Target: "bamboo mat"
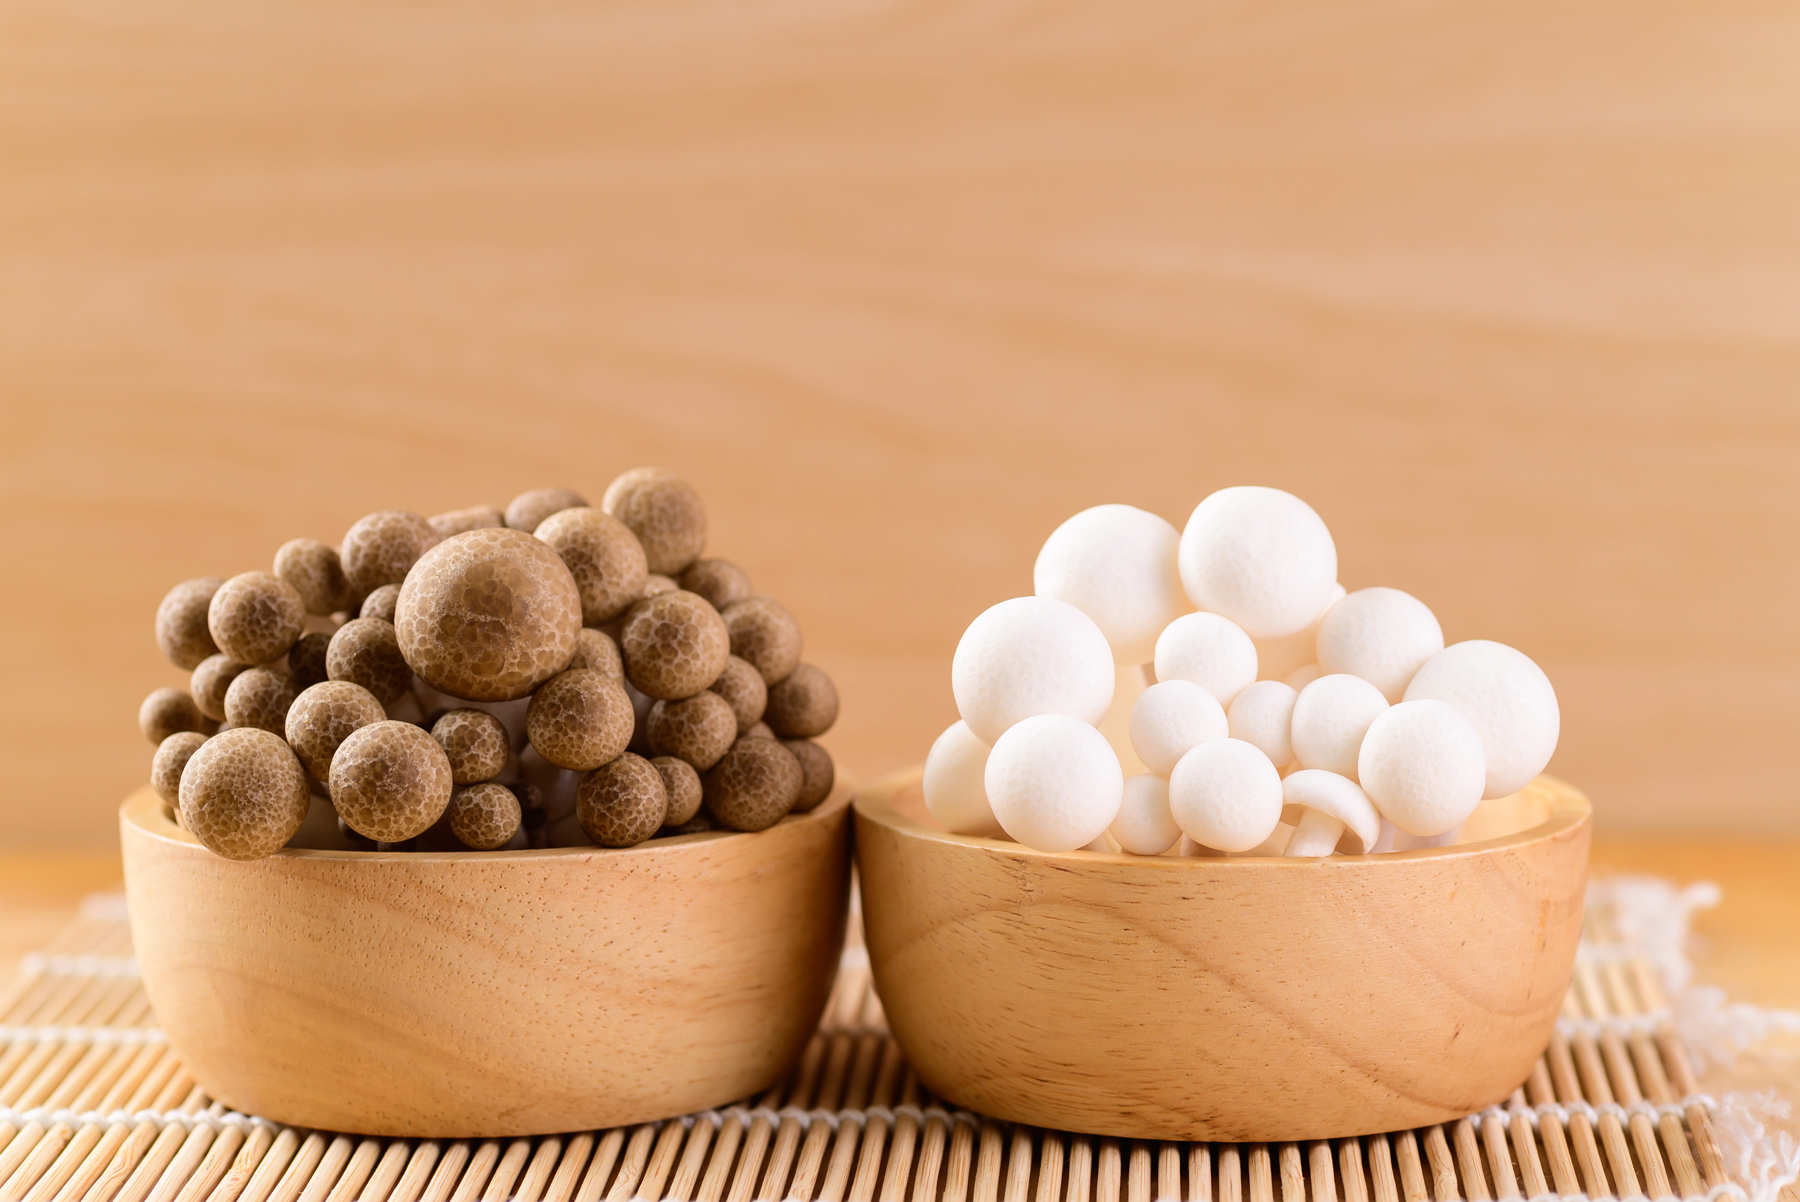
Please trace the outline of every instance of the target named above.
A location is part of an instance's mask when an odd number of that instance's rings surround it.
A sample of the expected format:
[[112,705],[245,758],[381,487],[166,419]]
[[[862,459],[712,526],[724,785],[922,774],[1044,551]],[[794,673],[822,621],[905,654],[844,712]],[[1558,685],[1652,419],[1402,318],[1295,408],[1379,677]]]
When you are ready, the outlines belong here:
[[1105,1202],[1189,1199],[1218,1202],[1410,1202],[1552,1197],[1771,1198],[1768,1145],[1747,1143],[1736,1113],[1702,1092],[1668,1004],[1666,966],[1636,943],[1632,927],[1591,906],[1581,959],[1553,1043],[1506,1105],[1441,1126],[1357,1139],[1271,1145],[1189,1144],[1086,1137],[1017,1126],[960,1111],[924,1090],[889,1037],[861,945],[853,938],[823,1023],[789,1081],[741,1105],[661,1123],[552,1137],[449,1141],[386,1140],[293,1129],[229,1112],[193,1083],[164,1041],[138,980],[120,899],[96,898],[51,947],[28,958],[20,979],[0,1004],[0,1202],[465,1202],[669,1199],[690,1202],[801,1200]]

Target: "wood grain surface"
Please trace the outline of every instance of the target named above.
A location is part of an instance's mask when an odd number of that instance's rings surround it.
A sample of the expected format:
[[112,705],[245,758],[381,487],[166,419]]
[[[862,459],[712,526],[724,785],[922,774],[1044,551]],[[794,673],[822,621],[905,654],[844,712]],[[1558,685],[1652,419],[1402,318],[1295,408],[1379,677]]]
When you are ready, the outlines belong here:
[[856,839],[869,957],[888,1023],[921,1079],[932,1091],[974,1111],[1039,1126],[1134,1138],[1268,1141],[1336,1138],[1438,1123],[1495,1104],[1517,1088],[1548,1041],[1568,986],[1581,929],[1592,810],[1580,792],[1542,776],[1514,797],[1485,802],[1474,823],[1494,835],[1456,848],[1327,859],[1150,857],[1040,852],[1002,841],[947,834],[928,819],[916,771],[890,778],[856,796]]
[[484,1137],[548,1133],[657,1120],[737,1100],[773,1085],[799,1056],[824,1010],[844,944],[850,876],[849,791],[754,836],[712,831],[619,850],[582,849],[442,854],[285,850],[259,861],[232,862],[212,854],[164,816],[162,800],[146,788],[127,800],[120,817],[133,943],[156,1020],[196,1082],[232,1108],[301,1126],[380,1135]]
[[809,656],[839,679],[845,715],[827,745],[863,781],[916,761],[953,714],[946,670],[958,633],[984,606],[1028,590],[1036,546],[1068,514],[1097,501],[1130,501],[1179,520],[1214,487],[1260,481],[1300,492],[1335,529],[1346,586],[1397,585],[1434,605],[1449,637],[1507,640],[1543,662],[1563,700],[1564,736],[1552,770],[1591,793],[1602,829],[1800,830],[1800,799],[1784,749],[1800,719],[1800,222],[1800,11],[1759,0],[1318,3],[787,0],[417,5],[14,0],[0,12],[0,664],[1,845],[108,845],[116,799],[145,779],[149,755],[133,724],[143,694],[178,679],[151,644],[154,603],[178,579],[261,567],[293,535],[334,539],[363,512],[397,505],[428,513],[564,482],[596,495],[620,469],[651,461],[686,472],[712,504],[712,549],[740,561],[805,624]]

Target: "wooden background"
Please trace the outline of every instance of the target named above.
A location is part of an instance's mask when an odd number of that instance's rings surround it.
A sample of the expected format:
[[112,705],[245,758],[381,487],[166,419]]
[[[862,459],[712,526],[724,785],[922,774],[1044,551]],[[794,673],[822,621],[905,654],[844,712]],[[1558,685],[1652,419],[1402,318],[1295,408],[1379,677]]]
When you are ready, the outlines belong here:
[[1603,829],[1800,830],[1792,749],[1800,713],[1800,11],[1787,3],[1515,0],[1505,4],[1000,0],[634,0],[516,4],[12,2],[0,8],[0,743],[0,845],[110,845],[117,801],[148,773],[134,712],[145,691],[179,679],[153,648],[152,609],[175,580],[260,567],[292,535],[332,538],[372,508],[446,509],[563,482],[597,495],[621,468],[652,461],[686,472],[710,499],[715,551],[739,560],[805,623],[810,655],[841,681],[846,715],[827,742],[862,780],[917,760],[952,714],[947,665],[961,627],[987,604],[1027,591],[1037,544],[1064,516],[1091,503],[1126,500],[1180,521],[1214,487],[1254,481],[1298,491],[1335,529],[1345,585],[1394,584],[1432,604],[1451,638],[1497,637],[1543,662],[1564,705],[1558,772],[1593,793]]

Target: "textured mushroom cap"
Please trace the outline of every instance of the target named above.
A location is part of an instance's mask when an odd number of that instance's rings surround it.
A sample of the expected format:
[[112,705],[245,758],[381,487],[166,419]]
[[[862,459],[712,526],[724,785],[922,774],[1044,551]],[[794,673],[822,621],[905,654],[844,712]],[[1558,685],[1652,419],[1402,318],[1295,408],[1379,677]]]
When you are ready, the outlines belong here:
[[211,851],[234,861],[257,859],[276,852],[298,831],[310,805],[309,787],[298,759],[282,738],[257,728],[229,729],[206,741],[188,760],[180,780],[179,797],[182,826]]
[[700,776],[692,765],[674,756],[658,756],[649,761],[662,776],[666,797],[666,807],[662,822],[663,827],[678,827],[690,821],[699,812],[703,799],[703,790]]
[[507,787],[489,782],[473,784],[455,791],[447,808],[447,815],[451,832],[464,845],[477,850],[494,850],[506,844],[520,828],[522,821],[522,810],[516,795]]
[[773,730],[765,723],[759,721],[741,737],[745,738],[778,739]]
[[579,633],[575,652],[569,663],[569,669],[585,668],[601,671],[613,678],[623,680],[624,675],[623,660],[617,644],[605,631],[584,627]]
[[569,664],[582,626],[580,596],[574,579],[558,554],[530,534],[503,528],[482,528],[448,538],[423,555],[401,589],[396,622],[401,648],[413,671],[434,687],[461,699],[499,701],[523,697]]
[[179,788],[181,776],[189,759],[208,738],[200,732],[185,731],[171,734],[159,744],[152,763],[151,782],[153,788],[163,800],[171,806],[179,806]]
[[505,768],[510,751],[506,729],[499,719],[484,711],[471,708],[458,708],[445,713],[433,725],[430,733],[444,749],[451,765],[453,783],[461,785],[491,780]]
[[680,586],[676,580],[666,575],[652,572],[647,574],[644,587],[640,599],[678,590]]
[[578,493],[568,488],[539,488],[522,493],[509,502],[504,515],[505,526],[531,534],[540,524],[553,515],[567,509],[587,506],[587,501]]
[[745,737],[738,740],[702,779],[706,807],[721,826],[742,831],[757,831],[772,826],[793,809],[803,785],[803,770],[794,755],[774,739]]
[[442,748],[425,730],[404,721],[380,721],[357,729],[344,740],[331,761],[328,780],[331,799],[340,817],[356,832],[379,842],[398,843],[418,836],[435,823],[447,808],[453,787],[449,762]]
[[306,612],[315,615],[327,615],[345,608],[349,600],[349,586],[338,551],[324,543],[311,538],[296,538],[283,544],[276,553],[273,565],[274,574],[292,587],[301,598]]
[[294,683],[296,690],[302,690],[328,679],[327,654],[331,635],[322,631],[313,631],[302,635],[289,652],[287,658],[288,673]]
[[759,596],[730,603],[721,613],[728,629],[730,653],[751,663],[763,677],[765,684],[772,685],[788,676],[800,662],[803,642],[799,625],[785,609],[771,598]]
[[1316,641],[1317,660],[1324,674],[1353,674],[1371,682],[1392,704],[1401,700],[1411,679],[1426,661],[1445,648],[1441,627],[1431,610],[1416,598],[1398,589],[1369,587],[1348,595],[1331,607],[1320,621]]
[[1097,728],[1065,714],[1048,713],[1031,716],[1009,727],[991,749],[984,774],[985,790],[1002,829],[1017,842],[1041,851],[1062,852],[1084,847],[1102,835],[1116,818],[1122,799],[1123,775],[1117,755]]
[[630,528],[643,547],[650,572],[676,576],[698,557],[705,541],[707,523],[704,507],[696,490],[679,476],[660,468],[649,467],[630,470],[610,483],[604,495],[602,508]]
[[203,661],[194,669],[190,682],[190,687],[195,704],[205,716],[215,721],[223,721],[225,717],[224,701],[231,682],[248,667],[223,653],[216,653]]
[[287,714],[296,697],[294,683],[286,674],[266,667],[253,667],[238,675],[227,689],[224,706],[227,720],[233,727],[255,727],[279,736],[284,734]]
[[1414,836],[1433,836],[1458,828],[1481,800],[1487,776],[1487,760],[1480,733],[1456,707],[1439,700],[1409,700],[1385,710],[1370,726],[1359,751],[1359,776],[1364,791],[1384,817],[1401,831]]
[[357,615],[362,618],[375,618],[394,624],[400,588],[399,584],[388,584],[375,589],[364,598]]
[[811,664],[802,663],[769,690],[765,720],[778,735],[787,738],[811,739],[826,733],[835,722],[839,712],[839,698],[832,679],[822,670]]
[[952,661],[952,688],[959,713],[977,737],[991,744],[1017,721],[1040,714],[1062,714],[1096,725],[1111,706],[1115,681],[1113,654],[1098,626],[1084,613],[1066,602],[1033,596],[1006,600],[979,614],[962,635]]
[[506,525],[503,511],[492,505],[480,505],[437,514],[428,518],[427,522],[441,539],[476,529],[498,527]]
[[181,582],[168,592],[158,606],[155,627],[157,643],[163,654],[178,668],[190,671],[219,650],[208,628],[208,613],[212,598],[225,581],[218,578],[206,577]]
[[1547,766],[1559,740],[1560,712],[1554,689],[1538,664],[1511,646],[1487,640],[1468,640],[1448,647],[1425,662],[1406,689],[1405,700],[1436,699],[1455,706],[1481,736],[1487,762],[1484,797],[1499,797],[1518,791]]
[[1281,783],[1284,802],[1320,812],[1340,821],[1360,844],[1355,854],[1365,854],[1374,846],[1380,832],[1380,816],[1361,786],[1339,774],[1317,769],[1305,769],[1288,774]]
[[990,748],[971,731],[966,723],[959,720],[946,729],[934,742],[925,761],[922,780],[923,797],[928,810],[944,828],[952,833],[993,837],[1003,833],[986,794],[985,770]]
[[1229,725],[1226,713],[1212,694],[1200,685],[1184,680],[1168,680],[1150,686],[1134,701],[1128,722],[1129,739],[1138,757],[1151,772],[1166,777],[1183,755],[1201,742],[1229,737]]
[[1291,736],[1293,714],[1298,692],[1281,681],[1263,680],[1249,685],[1234,699],[1228,714],[1228,736],[1253,744],[1266,755],[1277,768],[1284,768],[1295,759]]
[[699,771],[705,771],[715,765],[738,737],[736,718],[729,704],[715,692],[703,691],[692,697],[677,701],[658,701],[649,712],[647,735],[650,748],[656,756],[672,756],[690,763]]
[[267,663],[283,657],[300,635],[305,619],[305,607],[298,592],[277,577],[265,572],[245,572],[226,581],[213,596],[208,611],[208,630],[220,651],[246,666]]
[[747,599],[755,593],[746,571],[731,561],[717,558],[696,560],[681,572],[678,583],[680,587],[702,596],[720,610],[732,602]]
[[821,746],[807,739],[783,739],[782,744],[798,761],[802,770],[802,783],[800,792],[791,812],[807,812],[815,808],[830,795],[835,783],[835,766],[829,753]]
[[288,710],[284,731],[286,739],[306,769],[318,780],[327,782],[333,757],[344,741],[358,729],[386,720],[384,708],[378,698],[364,687],[347,681],[326,681],[309,687],[299,693]]
[[1249,851],[1266,841],[1279,823],[1283,805],[1281,775],[1259,749],[1241,740],[1225,739],[1201,743],[1181,758],[1170,777],[1170,811],[1184,833],[1207,848],[1238,853]]
[[627,848],[652,837],[660,827],[669,806],[661,772],[647,760],[629,752],[584,775],[577,790],[576,815],[581,828],[598,847]]
[[661,700],[679,700],[707,690],[718,678],[731,654],[731,639],[724,619],[703,597],[678,590],[649,597],[632,606],[626,618],[620,640],[626,674],[634,686],[646,695]]
[[1175,845],[1183,833],[1170,811],[1168,781],[1155,773],[1144,773],[1125,778],[1119,811],[1108,830],[1124,852],[1146,856],[1160,855]]
[[684,822],[667,828],[660,833],[671,836],[678,836],[699,833],[719,829],[718,824],[702,809]]
[[768,688],[759,672],[748,661],[730,655],[719,677],[709,689],[724,698],[732,708],[738,724],[738,732],[741,736],[761,720],[767,708]]
[[580,594],[584,622],[595,625],[612,621],[642,596],[648,573],[643,548],[627,526],[599,509],[579,505],[553,513],[535,528],[535,536],[556,551],[572,574]]
[[1107,504],[1084,510],[1065,521],[1046,540],[1034,564],[1034,594],[1067,602],[1082,610],[1099,626],[1119,663],[1137,665],[1149,660],[1163,627],[1192,608],[1184,592],[1176,563],[1180,533],[1161,516],[1124,504]]
[[1219,490],[1203,500],[1191,515],[1180,541],[1178,564],[1183,587],[1196,607],[1230,618],[1253,638],[1270,639],[1288,636],[1306,627],[1325,609],[1337,580],[1337,556],[1331,534],[1316,512],[1297,496],[1267,487],[1238,486]]
[[358,596],[365,596],[383,585],[401,583],[421,556],[440,541],[440,536],[423,517],[407,511],[379,511],[359,519],[345,534],[340,553],[342,565],[352,592]]
[[634,710],[621,682],[596,669],[571,669],[552,678],[534,693],[527,711],[526,730],[530,745],[549,763],[575,771],[590,771],[618,757],[629,745],[634,727]]
[[1187,680],[1205,687],[1224,706],[1229,706],[1240,691],[1257,679],[1256,647],[1249,635],[1232,621],[1216,613],[1189,613],[1168,624],[1155,643],[1155,673],[1158,681]]
[[402,652],[396,630],[392,624],[377,618],[358,618],[347,622],[331,637],[326,658],[328,677],[334,681],[347,681],[363,686],[385,706],[398,700],[411,686],[412,670]]
[[154,745],[159,745],[171,735],[181,732],[205,732],[208,728],[207,718],[190,694],[172,687],[161,687],[149,694],[141,704],[138,718],[141,732]]
[[1362,740],[1371,723],[1390,706],[1377,688],[1358,677],[1343,674],[1323,675],[1299,691],[1292,714],[1290,737],[1295,759],[1303,768],[1324,769],[1354,780],[1358,779],[1357,759]]

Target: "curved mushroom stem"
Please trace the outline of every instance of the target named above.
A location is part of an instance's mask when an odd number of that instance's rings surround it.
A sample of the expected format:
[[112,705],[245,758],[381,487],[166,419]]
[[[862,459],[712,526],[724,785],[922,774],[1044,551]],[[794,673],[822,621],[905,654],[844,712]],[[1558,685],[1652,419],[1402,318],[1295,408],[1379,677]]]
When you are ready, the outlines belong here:
[[1319,810],[1308,808],[1302,816],[1283,854],[1289,857],[1331,857],[1344,833],[1345,825],[1342,821]]

